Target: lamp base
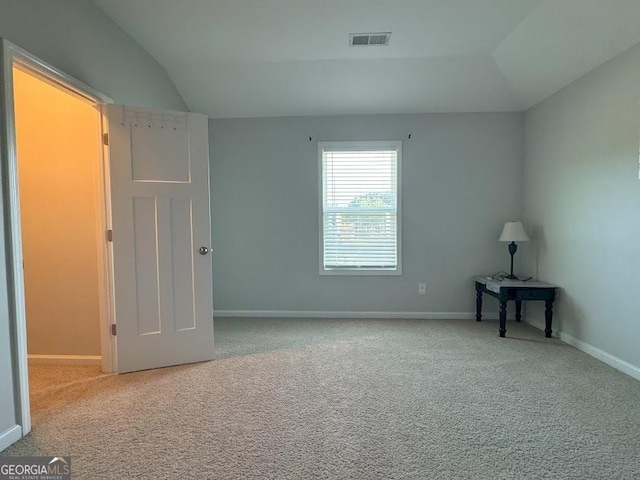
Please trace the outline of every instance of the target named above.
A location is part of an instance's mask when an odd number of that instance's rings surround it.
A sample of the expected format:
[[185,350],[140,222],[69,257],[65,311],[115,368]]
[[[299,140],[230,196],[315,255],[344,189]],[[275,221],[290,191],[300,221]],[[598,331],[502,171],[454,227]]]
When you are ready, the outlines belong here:
[[513,274],[514,268],[513,269],[514,262],[514,256],[517,250],[517,244],[513,241],[508,245],[508,249],[510,256],[510,273],[508,276],[504,277],[505,279],[514,280],[520,280]]

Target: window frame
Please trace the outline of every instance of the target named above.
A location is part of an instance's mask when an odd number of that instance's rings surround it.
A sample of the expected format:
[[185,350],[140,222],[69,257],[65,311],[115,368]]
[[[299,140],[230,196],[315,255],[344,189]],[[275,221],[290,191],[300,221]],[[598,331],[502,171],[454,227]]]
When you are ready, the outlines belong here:
[[[319,189],[318,215],[319,229],[319,274],[329,276],[402,276],[402,270],[402,150],[402,140],[390,140],[388,141],[342,141],[318,142],[318,171],[319,177],[318,181]],[[362,269],[354,268],[325,269],[324,264],[324,222],[323,161],[323,152],[332,151],[339,151],[393,150],[397,152],[396,163],[396,246],[397,260],[395,269],[373,268],[366,268]]]

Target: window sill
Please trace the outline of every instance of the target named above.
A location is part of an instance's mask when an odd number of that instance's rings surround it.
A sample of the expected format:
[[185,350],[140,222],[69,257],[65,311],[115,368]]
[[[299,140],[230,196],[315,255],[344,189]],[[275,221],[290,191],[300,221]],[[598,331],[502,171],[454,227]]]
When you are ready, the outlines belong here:
[[386,270],[382,269],[378,270],[370,269],[371,270],[363,269],[320,269],[319,274],[322,276],[401,276],[402,272],[400,268],[392,270]]

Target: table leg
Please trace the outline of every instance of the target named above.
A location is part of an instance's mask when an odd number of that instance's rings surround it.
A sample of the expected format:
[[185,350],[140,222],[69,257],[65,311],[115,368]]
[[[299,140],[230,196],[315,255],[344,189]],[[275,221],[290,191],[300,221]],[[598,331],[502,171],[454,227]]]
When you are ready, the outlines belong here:
[[500,309],[499,314],[500,324],[499,331],[500,337],[505,337],[506,329],[506,324],[507,308],[506,310],[507,305],[507,301],[500,300]]
[[482,291],[480,287],[476,285],[476,322],[480,322],[482,318]]
[[520,300],[518,300],[515,302],[516,306],[516,314],[515,316],[516,322],[521,322],[521,313],[522,301]]
[[549,339],[552,335],[552,327],[553,309],[552,311],[553,305],[553,300],[546,300],[545,303],[545,336]]

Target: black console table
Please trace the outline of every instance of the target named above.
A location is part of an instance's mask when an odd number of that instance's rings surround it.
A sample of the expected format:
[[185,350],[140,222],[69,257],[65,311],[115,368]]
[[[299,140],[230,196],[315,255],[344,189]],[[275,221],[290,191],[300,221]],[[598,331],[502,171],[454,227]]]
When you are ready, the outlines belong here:
[[500,314],[499,312],[500,324],[499,331],[500,337],[505,337],[506,327],[507,301],[511,300],[515,301],[516,309],[516,321],[521,322],[521,311],[522,301],[536,300],[545,301],[545,337],[550,338],[552,333],[553,303],[555,299],[557,286],[537,281],[528,281],[496,280],[490,277],[482,277],[474,277],[476,292],[476,321],[481,321],[482,317],[482,298],[483,294],[487,294],[498,299],[500,303]]

